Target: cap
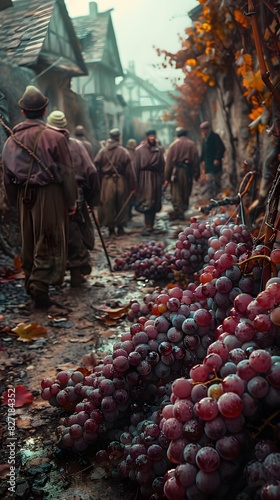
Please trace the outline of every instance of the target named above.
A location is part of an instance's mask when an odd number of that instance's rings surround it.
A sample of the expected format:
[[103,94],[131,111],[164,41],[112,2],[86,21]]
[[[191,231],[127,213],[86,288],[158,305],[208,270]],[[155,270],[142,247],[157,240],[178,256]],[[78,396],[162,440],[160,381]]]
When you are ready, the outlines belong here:
[[187,130],[182,127],[177,127],[176,129],[176,133],[177,137],[184,136],[188,135],[187,134]]
[[75,135],[78,136],[84,136],[84,127],[81,125],[77,125],[75,128]]
[[200,124],[200,129],[210,129],[211,127],[209,122],[207,121],[205,121]]
[[121,134],[119,129],[118,128],[114,128],[110,130],[109,134],[112,139],[117,139],[119,138]]
[[59,128],[64,128],[67,124],[67,120],[64,113],[62,111],[56,110],[50,113],[47,118],[47,123],[52,126]]
[[146,132],[146,136],[152,135],[156,135],[156,130],[152,129],[151,129],[147,131]]
[[45,96],[42,93],[37,87],[30,85],[26,87],[25,91],[22,96],[22,97],[18,102],[18,104],[23,110],[28,111],[36,111],[43,110],[47,105],[49,101],[49,99]]

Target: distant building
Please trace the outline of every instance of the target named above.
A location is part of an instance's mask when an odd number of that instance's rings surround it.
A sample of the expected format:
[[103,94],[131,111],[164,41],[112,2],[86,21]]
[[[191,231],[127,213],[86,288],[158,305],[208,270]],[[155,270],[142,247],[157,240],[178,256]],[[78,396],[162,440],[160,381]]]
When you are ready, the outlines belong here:
[[22,118],[17,103],[27,84],[37,85],[50,100],[48,110],[59,109],[65,112],[70,128],[74,128],[76,124],[82,124],[90,132],[91,127],[87,111],[86,102],[71,89],[72,78],[83,75],[87,75],[88,71],[82,55],[80,44],[63,0],[1,0],[0,41],[0,91],[5,95],[9,108],[9,118],[12,126]]
[[170,92],[164,91],[160,91],[152,84],[136,75],[134,63],[131,62],[127,71],[126,70],[122,80],[117,87],[118,94],[120,94],[127,105],[125,111],[124,142],[130,137],[134,137],[138,142],[143,139],[145,132],[148,128],[155,128],[160,141],[167,146],[174,138],[174,132],[176,125],[174,121],[165,121],[165,115],[170,114],[175,103]]
[[99,13],[96,2],[89,2],[89,15],[73,18],[72,21],[77,35],[79,39],[83,57],[87,67],[87,74],[74,79],[72,83],[72,88],[84,98],[87,102],[92,123],[96,131],[97,138],[101,140],[107,139],[110,128],[118,127],[122,132],[124,123],[124,102],[116,93],[116,86],[115,82],[116,78],[123,76],[123,71],[120,59],[114,30],[111,17],[111,10]]

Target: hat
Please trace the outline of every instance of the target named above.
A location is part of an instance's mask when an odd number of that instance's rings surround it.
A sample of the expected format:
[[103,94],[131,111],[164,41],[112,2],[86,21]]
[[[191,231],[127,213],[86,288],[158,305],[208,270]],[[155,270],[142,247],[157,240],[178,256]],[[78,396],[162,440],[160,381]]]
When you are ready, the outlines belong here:
[[112,139],[117,139],[119,138],[121,134],[119,129],[118,128],[114,128],[110,130],[109,134]]
[[59,128],[64,128],[67,124],[67,120],[64,113],[62,111],[56,110],[50,113],[47,118],[47,123],[52,126]]
[[146,136],[152,135],[156,135],[156,130],[152,129],[151,129],[147,131],[146,132]]
[[47,105],[49,101],[47,97],[43,95],[41,91],[37,88],[34,86],[30,85],[28,86],[27,86],[24,93],[22,97],[18,102],[19,105],[23,110],[28,111],[36,111],[43,110]]
[[75,135],[78,136],[84,136],[84,127],[81,125],[77,125],[75,128]]
[[207,121],[205,121],[200,124],[200,129],[210,129],[211,127],[210,123]]
[[176,133],[177,137],[186,136],[187,134],[187,130],[182,127],[177,127],[176,129]]

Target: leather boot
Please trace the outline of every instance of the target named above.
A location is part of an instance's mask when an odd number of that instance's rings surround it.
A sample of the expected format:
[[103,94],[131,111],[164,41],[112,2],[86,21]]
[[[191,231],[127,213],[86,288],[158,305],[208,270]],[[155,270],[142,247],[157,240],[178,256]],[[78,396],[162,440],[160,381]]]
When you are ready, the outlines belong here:
[[86,281],[85,277],[82,274],[80,268],[72,268],[71,270],[70,268],[70,273],[71,277],[70,282],[71,287],[78,287],[85,283]]

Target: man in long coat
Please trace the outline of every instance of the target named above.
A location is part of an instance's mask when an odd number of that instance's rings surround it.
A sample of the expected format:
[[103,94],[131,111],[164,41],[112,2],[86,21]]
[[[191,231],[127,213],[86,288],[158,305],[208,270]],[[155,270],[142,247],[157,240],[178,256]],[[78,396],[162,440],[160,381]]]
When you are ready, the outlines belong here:
[[174,211],[174,213],[169,217],[173,219],[185,220],[185,212],[189,207],[189,198],[192,191],[193,179],[198,180],[200,174],[198,149],[195,143],[187,137],[187,131],[181,127],[177,127],[176,132],[177,138],[169,146],[166,159],[165,172],[165,186],[171,183],[171,199]]
[[76,137],[72,137],[66,128],[67,124],[67,120],[64,113],[58,110],[54,110],[48,117],[47,122],[50,126],[60,130],[67,138],[77,184],[78,188],[78,204],[76,213],[69,218],[68,260],[68,267],[70,271],[71,280],[70,283],[72,287],[76,287],[86,282],[85,276],[90,274],[92,269],[90,253],[89,250],[93,250],[94,246],[94,228],[89,214],[88,207],[93,210],[99,204],[100,192],[100,185],[97,171],[85,147],[83,142]]
[[120,133],[119,129],[112,129],[109,134],[110,136],[105,147],[99,150],[95,157],[94,162],[98,172],[101,185],[101,190],[100,205],[98,209],[99,224],[108,227],[109,232],[109,236],[115,235],[115,228],[117,228],[117,236],[125,235],[124,228],[128,221],[128,205],[127,200],[130,193],[135,190],[135,181],[131,164],[131,160],[127,151],[120,143]]
[[137,187],[135,206],[136,210],[144,214],[145,228],[142,232],[142,235],[150,235],[153,231],[156,213],[160,211],[162,207],[162,189],[164,178],[164,171],[165,161],[162,148],[156,143],[156,130],[148,130],[146,133],[147,139],[140,144],[136,149],[135,160],[135,167]]
[[207,177],[207,186],[206,191],[207,195],[210,199],[215,197],[221,190],[221,178],[223,167],[223,158],[225,151],[225,146],[220,136],[212,130],[211,124],[207,121],[200,123],[200,130],[202,138],[202,144],[200,161],[204,166],[205,173]]
[[[58,131],[48,128],[43,118],[46,112],[48,98],[42,94],[40,90],[33,86],[28,86],[19,102],[25,120],[14,127],[12,136],[8,138],[4,145],[2,153],[5,192],[10,205],[18,204],[22,244],[21,255],[25,277],[25,287],[27,292],[34,300],[36,307],[48,307],[50,303],[48,292],[50,285],[60,285],[63,281],[66,267],[68,223],[69,214],[74,213],[76,209],[77,190],[72,162],[66,138]],[[39,159],[34,158],[34,153]]]

